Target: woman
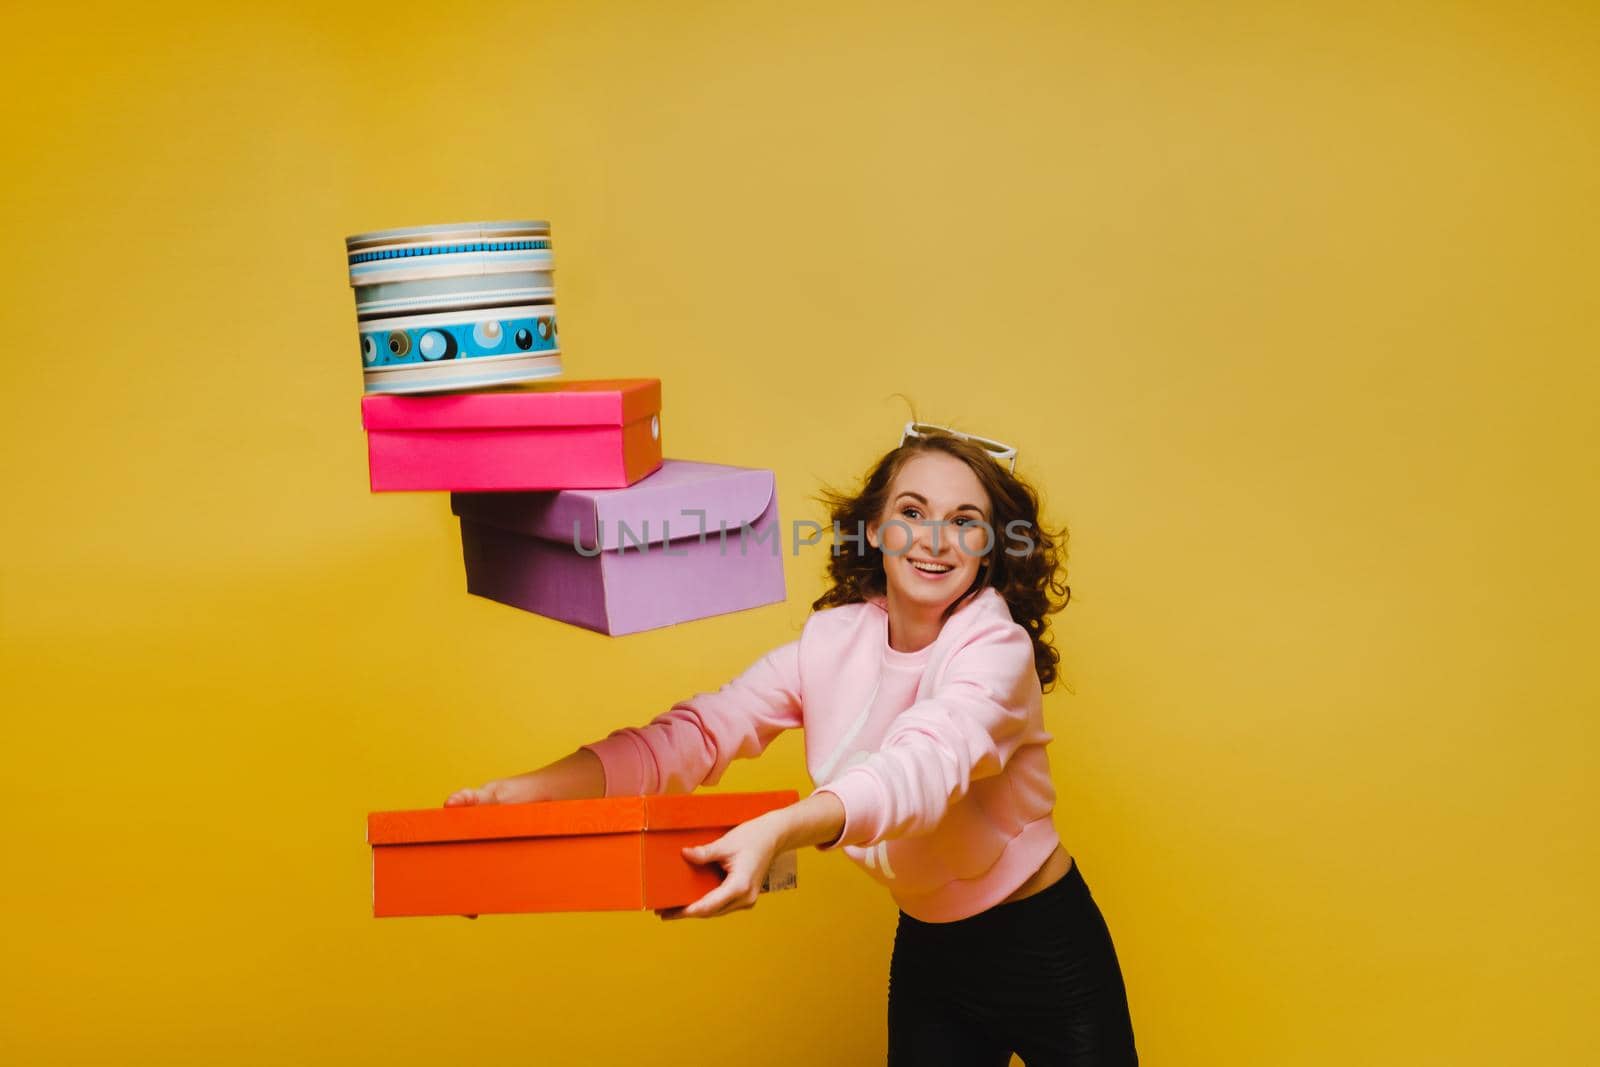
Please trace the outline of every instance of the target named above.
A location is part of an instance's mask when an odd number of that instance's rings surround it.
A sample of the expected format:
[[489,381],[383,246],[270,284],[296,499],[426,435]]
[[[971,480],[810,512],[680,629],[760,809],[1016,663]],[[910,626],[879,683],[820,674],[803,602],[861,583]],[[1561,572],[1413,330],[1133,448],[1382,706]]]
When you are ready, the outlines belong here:
[[733,759],[758,756],[781,731],[801,726],[815,792],[795,804],[748,821],[684,856],[725,868],[722,885],[691,905],[662,912],[664,918],[706,918],[753,906],[774,857],[801,847],[843,852],[888,889],[901,910],[889,972],[889,1064],[1005,1065],[1015,1051],[1029,1064],[1137,1064],[1120,967],[1104,920],[1055,828],[1041,693],[1055,682],[1058,654],[1046,638],[1047,619],[1071,597],[1060,571],[1058,541],[1037,525],[1037,493],[1013,473],[1015,450],[952,431],[911,424],[899,445],[876,462],[859,494],[825,493],[839,537],[829,565],[832,587],[817,600],[799,638],[770,652],[718,692],[696,694],[640,728],[623,728],[538,771],[453,793],[448,805],[684,792],[719,781]]

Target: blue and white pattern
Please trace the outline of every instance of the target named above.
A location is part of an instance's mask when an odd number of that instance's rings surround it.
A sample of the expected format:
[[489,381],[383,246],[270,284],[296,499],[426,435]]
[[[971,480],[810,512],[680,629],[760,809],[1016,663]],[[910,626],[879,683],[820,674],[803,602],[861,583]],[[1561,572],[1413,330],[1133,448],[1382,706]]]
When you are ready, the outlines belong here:
[[413,281],[450,277],[489,276],[512,273],[548,272],[554,269],[553,253],[546,250],[527,252],[465,253],[421,259],[390,260],[377,261],[351,266],[349,272],[351,286],[358,287],[394,282]]
[[553,309],[538,315],[464,322],[415,324],[415,320],[384,320],[390,323],[408,321],[411,325],[364,331],[361,335],[362,360],[365,367],[380,367],[521,353],[551,353],[559,351],[558,332]]
[[521,240],[517,241],[476,242],[442,245],[416,246],[357,253],[349,255],[349,264],[354,265],[381,260],[390,260],[468,252],[491,252],[550,249],[549,240]]
[[[488,375],[498,383],[560,374],[551,243],[547,222],[509,221],[418,227],[356,235],[346,241],[351,286],[355,287],[360,350],[368,391],[398,391],[402,379],[404,391],[477,387]],[[468,360],[484,368],[469,376],[453,369]]]

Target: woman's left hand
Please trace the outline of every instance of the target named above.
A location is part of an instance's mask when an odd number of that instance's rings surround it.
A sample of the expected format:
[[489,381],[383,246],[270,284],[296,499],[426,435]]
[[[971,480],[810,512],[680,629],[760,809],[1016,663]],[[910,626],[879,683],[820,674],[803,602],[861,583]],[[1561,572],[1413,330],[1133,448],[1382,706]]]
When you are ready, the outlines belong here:
[[779,851],[782,826],[768,814],[736,825],[721,837],[704,845],[683,849],[683,857],[693,863],[717,863],[723,867],[725,876],[721,885],[693,903],[685,906],[656,910],[662,919],[695,918],[710,918],[753,907],[770,868]]

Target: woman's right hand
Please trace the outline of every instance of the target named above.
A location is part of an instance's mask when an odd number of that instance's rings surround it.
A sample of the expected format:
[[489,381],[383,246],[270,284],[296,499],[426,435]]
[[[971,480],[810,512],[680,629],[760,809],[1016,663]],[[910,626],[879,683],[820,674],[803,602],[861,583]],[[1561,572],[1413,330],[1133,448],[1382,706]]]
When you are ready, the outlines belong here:
[[581,748],[564,758],[537,770],[506,779],[493,780],[480,787],[459,789],[445,800],[446,807],[490,804],[516,804],[569,799],[600,798],[605,796],[605,781],[603,769],[598,757],[590,750]]
[[545,799],[535,781],[538,771],[509,779],[491,781],[477,788],[463,788],[451,794],[445,801],[446,807],[496,804],[527,803]]

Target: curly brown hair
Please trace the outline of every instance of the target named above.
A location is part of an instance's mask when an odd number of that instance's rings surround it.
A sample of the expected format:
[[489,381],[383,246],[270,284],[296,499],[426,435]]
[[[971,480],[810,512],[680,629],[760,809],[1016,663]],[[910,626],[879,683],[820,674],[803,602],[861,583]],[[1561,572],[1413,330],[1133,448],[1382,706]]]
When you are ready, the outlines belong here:
[[[863,602],[888,591],[881,551],[862,538],[840,539],[839,532],[860,531],[882,516],[893,479],[906,462],[921,452],[941,451],[965,462],[987,491],[991,505],[992,548],[971,587],[946,608],[945,619],[986,586],[994,587],[1007,602],[1013,619],[1028,631],[1034,647],[1036,671],[1045,692],[1052,688],[1058,677],[1059,652],[1052,645],[1048,629],[1049,617],[1065,608],[1072,597],[1065,573],[1067,528],[1051,531],[1040,524],[1038,492],[1000,464],[980,446],[968,440],[936,431],[924,431],[882,456],[869,471],[859,492],[847,493],[826,486],[816,499],[829,510],[836,536],[828,566],[831,587],[812,603],[812,610]],[[1027,553],[1013,556],[1014,548],[999,549],[1003,536],[1021,521],[1033,545]]]

